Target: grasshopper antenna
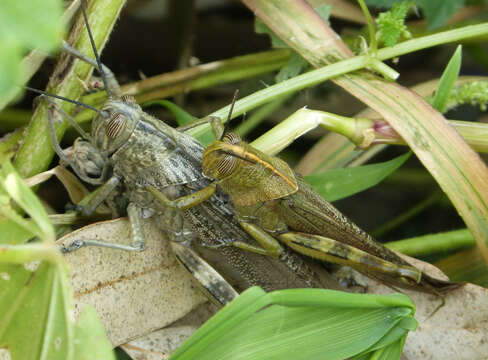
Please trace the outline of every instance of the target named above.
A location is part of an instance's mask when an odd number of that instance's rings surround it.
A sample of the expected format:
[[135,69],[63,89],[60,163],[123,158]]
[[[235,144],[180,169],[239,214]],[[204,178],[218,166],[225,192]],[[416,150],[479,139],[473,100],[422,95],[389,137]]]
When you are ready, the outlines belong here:
[[59,99],[78,105],[82,106],[95,112],[106,118],[108,115],[106,111],[102,111],[96,108],[84,103],[58,95],[26,86],[24,88],[30,91],[43,95]]
[[222,139],[226,133],[228,133],[229,126],[231,118],[232,113],[234,108],[235,103],[238,97],[239,91],[239,89],[236,89],[234,93],[233,98],[231,105],[226,122],[224,123],[224,127],[221,135],[219,140],[223,140]]
[[113,96],[108,86],[106,76],[103,70],[99,55],[96,48],[95,44],[90,27],[88,22],[88,18],[86,12],[85,4],[85,0],[81,0],[81,5],[82,11],[85,21],[87,30],[91,44],[97,64],[100,75],[104,84],[105,90],[107,93],[109,98],[113,100]]

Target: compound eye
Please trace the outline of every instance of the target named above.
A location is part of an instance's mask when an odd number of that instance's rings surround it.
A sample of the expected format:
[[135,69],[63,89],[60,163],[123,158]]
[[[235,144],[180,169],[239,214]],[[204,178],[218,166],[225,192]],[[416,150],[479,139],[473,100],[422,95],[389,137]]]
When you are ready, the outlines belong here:
[[226,143],[233,144],[233,145],[237,144],[242,141],[241,140],[240,136],[234,133],[229,133],[231,132],[227,133],[223,136],[221,141],[225,142]]
[[235,169],[237,164],[237,159],[233,156],[228,154],[221,158],[218,164],[217,170],[218,170],[219,177],[223,178],[232,174]]
[[108,137],[112,138],[116,138],[120,133],[124,127],[126,122],[124,115],[120,113],[116,113],[118,114],[113,115],[108,122],[106,128],[106,133]]

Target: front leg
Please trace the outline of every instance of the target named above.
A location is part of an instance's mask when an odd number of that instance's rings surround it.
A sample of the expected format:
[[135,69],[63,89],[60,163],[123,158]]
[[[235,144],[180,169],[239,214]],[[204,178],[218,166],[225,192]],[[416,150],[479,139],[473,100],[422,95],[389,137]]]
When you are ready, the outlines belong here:
[[104,184],[100,187],[85,201],[85,199],[81,201],[77,206],[76,204],[76,210],[80,211],[84,216],[88,216],[92,214],[95,210],[103,201],[107,199],[110,194],[120,183],[120,178],[113,176]]
[[145,248],[145,241],[142,229],[141,219],[142,217],[141,208],[134,203],[129,203],[127,210],[128,215],[131,226],[132,240],[130,245],[112,243],[96,240],[76,240],[69,246],[62,249],[63,254],[64,253],[72,252],[86,246],[95,246],[104,247],[128,251],[143,251]]
[[215,193],[216,189],[216,183],[214,182],[203,188],[191,194],[180,197],[174,200],[170,200],[165,194],[158,189],[151,185],[147,185],[146,188],[156,199],[162,203],[165,207],[175,209],[182,211],[198,205],[209,199]]
[[370,254],[351,246],[323,236],[294,232],[289,232],[278,236],[281,241],[299,253],[321,260],[342,265],[347,265],[359,271],[385,274],[397,278],[402,279],[409,283],[413,282],[416,284],[420,282],[422,275],[421,271],[411,266],[405,265],[398,265]]

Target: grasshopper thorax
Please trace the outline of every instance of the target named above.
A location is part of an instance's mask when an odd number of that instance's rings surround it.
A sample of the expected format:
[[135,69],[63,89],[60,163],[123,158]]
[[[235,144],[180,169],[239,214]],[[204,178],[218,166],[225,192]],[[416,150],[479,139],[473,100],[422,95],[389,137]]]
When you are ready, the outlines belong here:
[[108,155],[110,155],[120,148],[129,138],[140,119],[141,108],[130,98],[124,96],[122,100],[116,99],[110,99],[106,101],[102,108],[102,114],[97,115],[92,124],[92,139],[94,146]]
[[265,154],[242,141],[236,134],[226,134],[222,139],[211,144],[203,154],[202,165],[202,171],[205,176],[217,180],[220,186],[232,199],[235,205],[247,206],[266,201],[280,198],[295,193],[298,189],[297,179],[289,166],[282,160]]

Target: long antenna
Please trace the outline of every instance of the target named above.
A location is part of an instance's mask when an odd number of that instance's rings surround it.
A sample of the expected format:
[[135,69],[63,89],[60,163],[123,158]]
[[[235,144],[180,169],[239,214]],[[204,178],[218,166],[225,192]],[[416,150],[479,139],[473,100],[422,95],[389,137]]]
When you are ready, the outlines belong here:
[[234,93],[233,98],[231,105],[226,122],[224,123],[223,130],[221,136],[219,140],[222,140],[223,137],[228,131],[230,124],[231,117],[234,107],[236,101],[239,93],[239,89],[236,89]]
[[231,105],[228,116],[226,123],[230,122],[232,113],[234,108],[235,103],[237,99],[239,93],[239,89],[236,89],[234,93],[233,99]]
[[51,97],[57,98],[74,104],[82,106],[96,112],[102,116],[107,118],[108,114],[104,111],[102,111],[85,103],[74,100],[58,95],[54,94],[41,90],[40,90],[26,86],[24,88],[33,92],[37,93]]
[[81,6],[83,15],[85,20],[86,26],[91,44],[98,67],[98,70],[102,79],[104,86],[109,98],[113,98],[108,86],[105,74],[103,70],[101,62],[96,47],[91,31],[88,21],[88,18],[86,13],[85,4],[85,0],[81,0]]

